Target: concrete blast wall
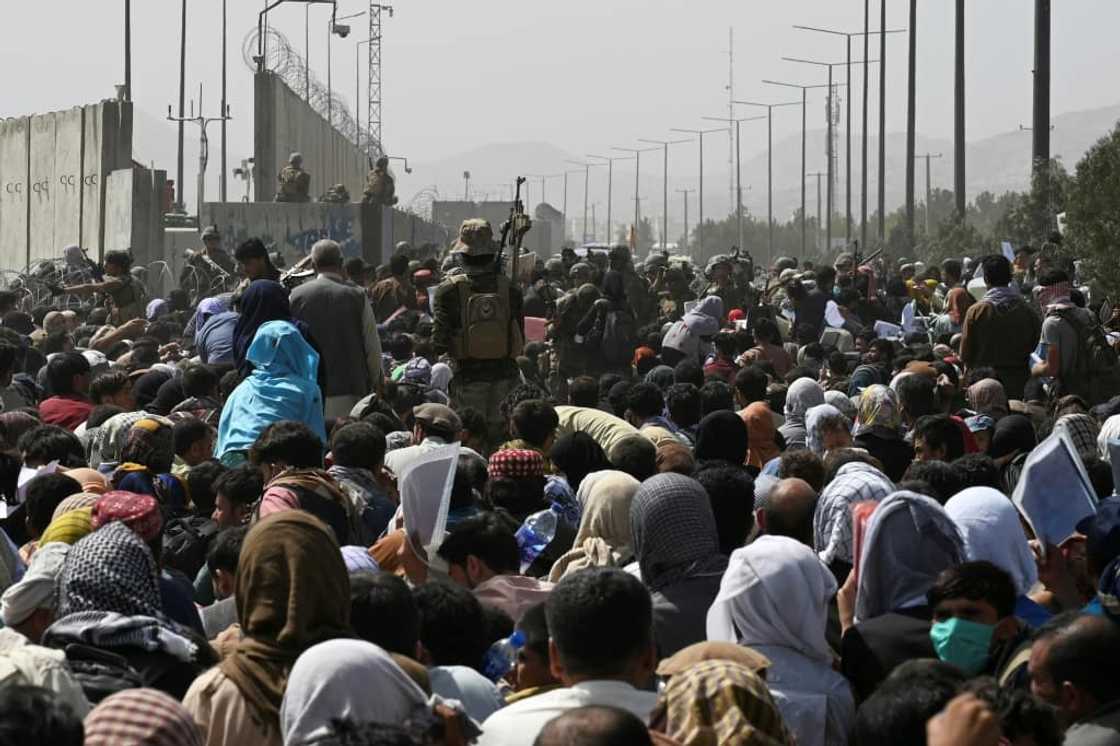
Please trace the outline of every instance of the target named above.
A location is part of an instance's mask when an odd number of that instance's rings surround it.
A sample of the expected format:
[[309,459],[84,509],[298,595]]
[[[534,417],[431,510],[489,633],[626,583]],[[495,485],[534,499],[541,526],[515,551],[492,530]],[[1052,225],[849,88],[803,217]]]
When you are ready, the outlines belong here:
[[0,123],[0,269],[21,270],[35,260],[60,256],[65,245],[78,244],[100,258],[105,248],[104,219],[107,177],[112,170],[131,167],[132,108],[129,102],[105,101],[64,111],[9,119]]
[[254,122],[255,200],[259,202],[273,202],[278,187],[277,176],[292,152],[300,152],[303,157],[303,167],[311,175],[310,198],[315,200],[334,184],[344,184],[354,199],[360,199],[369,168],[365,154],[314,110],[278,77],[269,71],[255,73],[254,87]]
[[161,170],[154,171],[138,166],[111,172],[107,181],[104,228],[105,244],[109,248],[131,249],[135,265],[148,265],[157,261],[170,261],[164,253],[164,228],[162,218],[162,197],[166,189],[167,174]]

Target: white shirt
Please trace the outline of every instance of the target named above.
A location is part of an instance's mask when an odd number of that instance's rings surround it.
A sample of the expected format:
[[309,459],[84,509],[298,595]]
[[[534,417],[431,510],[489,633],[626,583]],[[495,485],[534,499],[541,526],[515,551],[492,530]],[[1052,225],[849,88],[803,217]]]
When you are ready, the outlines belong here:
[[592,680],[541,694],[511,704],[487,718],[482,725],[482,734],[476,743],[480,746],[531,746],[546,723],[568,710],[590,705],[605,705],[617,707],[630,712],[646,724],[657,700],[656,692],[638,690],[628,683],[612,680]]

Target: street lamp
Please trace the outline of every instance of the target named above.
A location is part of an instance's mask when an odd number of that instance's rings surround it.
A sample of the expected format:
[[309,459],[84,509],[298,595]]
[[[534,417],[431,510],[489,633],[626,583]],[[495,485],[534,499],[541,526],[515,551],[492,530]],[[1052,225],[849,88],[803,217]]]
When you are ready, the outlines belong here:
[[631,156],[607,156],[588,154],[586,158],[594,158],[602,160],[606,162],[608,166],[608,184],[607,207],[607,244],[611,243],[612,217],[613,170],[613,162],[617,160],[631,160]]
[[772,120],[773,108],[803,104],[799,101],[770,104],[757,102],[736,100],[731,102],[738,105],[744,105],[767,108],[768,138],[768,146],[767,153],[768,165],[767,169],[768,173],[768,242],[767,265],[771,263],[773,252],[773,216],[772,211],[773,207],[772,196]]
[[567,170],[563,172],[563,202],[562,211],[564,218],[563,240],[567,241],[568,229],[568,212],[567,208],[568,198],[568,176],[571,174],[579,173],[579,170]]
[[[801,223],[802,245],[802,259],[805,259],[806,245],[806,125],[807,103],[807,90],[824,87],[829,88],[829,122],[831,122],[831,84],[807,85],[802,85],[770,80],[762,80],[764,84],[800,89],[802,93],[802,131],[801,154],[802,159],[801,170]],[[828,238],[825,246],[831,246],[831,191],[830,193],[828,224]],[[831,149],[831,131],[828,139],[829,149]]]
[[[847,76],[846,86],[848,90],[849,104],[846,110],[847,123],[846,128],[846,216],[847,220],[846,235],[847,243],[851,242],[852,210],[851,205],[851,133],[852,129],[851,116],[851,70],[853,64],[864,64],[863,61],[851,61],[851,41],[853,36],[864,36],[866,32],[846,32],[830,29],[800,25],[793,25],[795,29],[846,37],[847,59],[844,64],[846,68]],[[864,152],[863,171],[866,172],[866,141],[867,123],[865,106],[863,125],[863,146]],[[901,33],[905,29],[889,29],[886,33]],[[864,195],[866,192],[866,182],[864,179],[863,188]],[[879,31],[867,31],[872,35],[880,33]],[[864,91],[866,101],[866,84]],[[868,64],[875,62],[869,59]]]
[[669,141],[643,138],[638,138],[638,141],[661,146],[663,149],[664,156],[663,161],[664,165],[663,178],[663,222],[662,241],[663,245],[667,245],[668,237],[667,225],[668,221],[668,149],[669,145],[690,142],[691,140],[687,139],[673,140]]
[[717,132],[726,132],[730,130],[727,126],[721,128],[699,129],[675,128],[671,128],[671,131],[697,135],[699,140],[699,170],[698,193],[698,211],[699,215],[697,227],[698,237],[698,250],[702,259],[703,257],[703,155],[703,139],[705,134]]
[[602,165],[603,164],[582,162],[571,160],[566,160],[565,162],[575,165],[583,166],[585,178],[583,220],[582,243],[588,243],[588,213],[589,205],[588,201],[589,197],[589,175],[590,167]]
[[[266,69],[265,34],[264,24],[267,13],[288,0],[274,0],[258,13],[258,23],[257,54],[253,60],[257,65],[258,72],[262,72]],[[328,4],[332,6],[332,20],[337,11],[337,0],[291,0],[308,4]],[[185,0],[183,4],[184,8],[183,15],[185,20]]]
[[363,16],[367,11],[360,12],[337,18],[333,14],[328,28],[327,43],[327,94],[328,124],[333,128],[333,103],[332,80],[331,49],[331,39],[335,34],[341,38],[345,38],[350,34],[351,26],[339,22]]
[[709,121],[726,121],[735,125],[735,155],[736,165],[735,176],[737,239],[737,247],[743,247],[741,184],[740,127],[741,122],[763,120],[765,116],[730,119],[723,117],[700,117]]
[[635,168],[634,209],[634,230],[639,232],[640,210],[639,184],[640,168],[640,157],[641,153],[654,151],[660,148],[630,148],[626,147],[612,146],[611,149],[623,152],[628,152],[633,154],[636,162]]

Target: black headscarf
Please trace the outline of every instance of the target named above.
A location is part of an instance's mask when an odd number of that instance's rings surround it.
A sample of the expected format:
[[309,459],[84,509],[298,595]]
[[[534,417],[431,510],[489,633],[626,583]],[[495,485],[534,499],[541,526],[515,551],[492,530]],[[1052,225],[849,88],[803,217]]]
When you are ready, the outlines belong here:
[[707,415],[699,423],[694,453],[697,462],[721,460],[740,465],[746,462],[749,440],[746,424],[737,414],[728,410],[720,410]]
[[579,431],[561,436],[554,444],[550,453],[551,460],[565,475],[573,492],[578,490],[580,484],[587,474],[613,468],[599,443],[585,432]]
[[181,381],[177,379],[172,378],[165,381],[159,388],[148,410],[153,414],[168,415],[174,407],[186,398],[183,389]]
[[138,411],[146,411],[148,407],[156,398],[160,388],[163,384],[171,379],[171,374],[165,370],[149,370],[139,377],[133,385],[132,392]]
[[287,289],[277,282],[262,279],[253,281],[241,296],[240,303],[240,316],[234,328],[233,339],[234,362],[239,370],[245,368],[247,351],[259,327],[268,322],[280,320],[288,321],[292,320]]
[[1027,416],[1015,412],[1000,419],[996,424],[988,456],[997,459],[1017,451],[1024,453],[1031,451],[1037,444],[1037,437],[1032,422]]

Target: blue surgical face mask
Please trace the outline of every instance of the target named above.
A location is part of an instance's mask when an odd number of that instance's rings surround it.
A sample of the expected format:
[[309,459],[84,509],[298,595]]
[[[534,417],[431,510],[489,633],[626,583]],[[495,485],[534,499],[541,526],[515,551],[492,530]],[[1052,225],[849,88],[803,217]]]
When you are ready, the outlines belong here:
[[941,622],[934,623],[930,630],[930,638],[940,660],[955,665],[968,675],[975,676],[983,670],[987,662],[994,626],[979,623],[957,618],[952,618]]

